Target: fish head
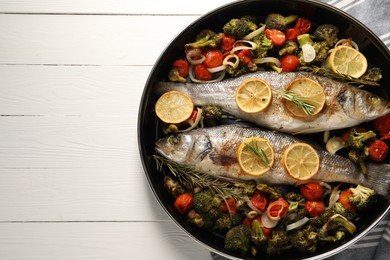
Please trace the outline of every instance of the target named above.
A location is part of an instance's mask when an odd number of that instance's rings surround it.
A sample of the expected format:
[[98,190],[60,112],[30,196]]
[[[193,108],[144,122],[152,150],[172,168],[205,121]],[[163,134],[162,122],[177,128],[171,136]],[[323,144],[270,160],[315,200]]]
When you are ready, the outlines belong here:
[[155,148],[158,153],[166,158],[179,163],[189,164],[198,162],[204,159],[204,158],[211,150],[211,143],[209,137],[206,135],[200,134],[184,133],[180,133],[182,134],[177,134],[157,140]]
[[338,100],[344,112],[350,117],[357,120],[362,121],[369,121],[379,117],[390,113],[390,102],[376,95],[366,91],[358,89],[359,88],[354,89],[350,88],[343,91],[338,95]]

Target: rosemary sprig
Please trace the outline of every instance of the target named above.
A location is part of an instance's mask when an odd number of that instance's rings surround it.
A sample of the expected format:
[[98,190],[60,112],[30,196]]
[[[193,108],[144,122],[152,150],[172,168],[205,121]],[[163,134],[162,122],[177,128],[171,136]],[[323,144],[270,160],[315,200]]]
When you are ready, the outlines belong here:
[[350,76],[333,72],[333,71],[315,66],[303,66],[299,68],[300,70],[309,72],[335,79],[352,85],[356,85],[360,88],[366,86],[364,85],[373,86],[381,86],[378,82],[361,79],[354,78]]
[[[219,195],[223,198],[232,198],[238,201],[244,202],[248,200],[248,191],[250,184],[247,182],[242,182],[226,178],[215,178],[207,174],[201,172],[188,165],[182,165],[170,160],[157,155],[151,156],[155,159],[157,166],[158,171],[162,171],[165,165],[173,175],[178,178],[179,182],[181,183],[189,189],[193,189],[198,188],[203,189],[207,188]],[[253,188],[255,188],[255,183],[253,183]]]
[[259,148],[257,143],[256,143],[253,145],[252,145],[249,143],[245,145],[255,154],[255,155],[261,159],[263,163],[269,166],[270,163],[266,153],[265,153],[263,149]]
[[282,91],[277,92],[281,97],[291,102],[292,102],[303,109],[304,112],[308,115],[312,115],[314,112],[315,106],[303,100],[304,98],[301,96],[300,96],[293,92],[285,91],[284,90]]

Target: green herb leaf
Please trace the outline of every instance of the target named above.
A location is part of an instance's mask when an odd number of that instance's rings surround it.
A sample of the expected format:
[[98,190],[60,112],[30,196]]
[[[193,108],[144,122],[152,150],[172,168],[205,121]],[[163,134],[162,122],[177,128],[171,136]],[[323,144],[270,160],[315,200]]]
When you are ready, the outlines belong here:
[[254,144],[256,145],[252,145],[249,143],[245,145],[258,157],[262,160],[262,162],[268,166],[269,166],[270,163],[266,153],[265,153],[263,149],[259,149],[257,143]]
[[287,91],[281,91],[277,92],[281,97],[291,102],[292,102],[303,109],[304,112],[308,115],[312,115],[314,112],[315,106],[305,101],[304,102],[304,98],[293,92]]

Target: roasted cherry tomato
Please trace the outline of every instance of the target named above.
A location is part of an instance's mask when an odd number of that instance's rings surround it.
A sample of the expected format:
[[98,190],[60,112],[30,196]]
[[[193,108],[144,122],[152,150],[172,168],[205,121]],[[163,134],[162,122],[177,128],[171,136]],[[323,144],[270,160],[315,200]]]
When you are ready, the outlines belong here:
[[234,36],[223,34],[221,44],[221,49],[225,51],[228,51],[232,49],[234,45],[235,41],[236,41]]
[[281,62],[281,66],[283,71],[288,72],[293,71],[300,65],[298,57],[294,55],[288,54],[283,57],[280,62]]
[[206,66],[202,64],[199,64],[194,67],[194,69],[195,77],[199,79],[204,81],[211,80],[212,76],[212,72],[211,74],[207,69]]
[[307,183],[300,186],[300,191],[303,197],[304,196],[307,200],[311,200],[316,201],[321,200],[324,190],[322,186],[318,183]]
[[384,135],[388,134],[390,131],[390,114],[383,116],[374,120],[373,122],[373,126],[374,130],[378,132],[379,134]]
[[342,191],[339,196],[338,202],[340,202],[343,206],[344,208],[348,208],[354,210],[357,208],[353,205],[349,203],[349,197],[352,196],[353,193],[352,192],[349,188],[348,190]]
[[300,34],[302,34],[306,33],[310,31],[311,27],[312,26],[310,21],[304,18],[301,17],[297,19],[294,29],[299,30]]
[[387,144],[381,140],[375,140],[374,143],[373,141],[369,147],[368,151],[370,159],[374,161],[383,161],[386,157],[388,153],[389,148]]
[[236,214],[237,210],[237,206],[236,201],[232,198],[230,198],[225,201],[227,202],[223,201],[222,202],[220,208],[221,211],[233,214]]
[[325,210],[325,206],[323,202],[319,201],[306,201],[305,206],[305,208],[309,215],[313,217],[316,216],[320,216],[323,212]]
[[250,67],[252,67],[253,66],[252,55],[249,49],[243,49],[245,50],[241,50],[237,55],[241,60],[243,62],[249,66]]
[[284,217],[286,214],[288,210],[288,202],[281,197],[277,200],[273,201],[269,204],[267,208],[266,213],[270,219],[275,220],[279,220],[279,219]]
[[182,214],[184,214],[186,213],[192,208],[193,204],[193,198],[191,194],[187,193],[183,193],[175,200],[174,205],[178,212]]
[[282,31],[275,29],[266,29],[265,32],[267,38],[270,39],[275,46],[280,46],[284,44],[286,40],[286,36],[285,35]]
[[253,206],[262,211],[266,211],[265,210],[267,207],[268,203],[268,199],[266,195],[260,191],[256,191],[250,199],[251,202]]
[[203,63],[204,64],[206,68],[212,68],[220,66],[222,64],[224,57],[221,51],[216,49],[212,49],[205,52],[204,53],[205,59]]
[[300,31],[294,28],[290,28],[285,31],[286,39],[286,40],[297,41],[297,38],[300,33]]
[[187,61],[183,59],[178,59],[180,60],[176,60],[173,65],[174,68],[177,68],[178,71],[180,76],[186,78],[188,76],[189,72],[189,65]]

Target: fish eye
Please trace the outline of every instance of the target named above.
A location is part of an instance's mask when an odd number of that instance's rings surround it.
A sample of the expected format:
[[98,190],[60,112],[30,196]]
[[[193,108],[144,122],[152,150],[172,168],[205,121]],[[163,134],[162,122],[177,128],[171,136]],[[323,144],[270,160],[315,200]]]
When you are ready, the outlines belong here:
[[172,145],[178,144],[180,140],[180,137],[178,136],[172,135],[168,137],[168,142]]
[[378,96],[374,95],[370,95],[368,98],[368,102],[372,105],[376,105],[380,102],[380,98]]

